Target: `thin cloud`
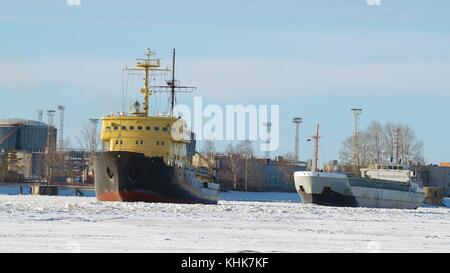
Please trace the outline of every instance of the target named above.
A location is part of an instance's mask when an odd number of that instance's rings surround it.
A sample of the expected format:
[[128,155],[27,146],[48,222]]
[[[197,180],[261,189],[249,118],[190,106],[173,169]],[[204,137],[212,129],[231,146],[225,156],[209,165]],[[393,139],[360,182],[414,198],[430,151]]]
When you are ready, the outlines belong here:
[[[445,95],[450,94],[450,64],[445,62],[391,62],[354,64],[342,63],[329,63],[300,60],[224,59],[187,60],[179,61],[177,76],[184,84],[197,86],[199,95],[220,99],[233,99],[237,96],[252,98],[269,98],[277,99],[281,97],[340,94],[345,95],[363,95],[382,96],[416,94]],[[66,60],[58,60],[27,62],[0,62],[0,88],[4,90],[12,90],[18,92],[30,92],[45,88],[49,88],[57,86],[72,90],[77,90],[87,96],[98,95],[110,95],[112,91],[120,92],[122,85],[122,69],[128,62],[121,60],[98,60],[88,59]]]
[[248,96],[256,98],[263,97],[277,99],[281,96],[324,95],[334,94],[351,95],[377,95],[420,94],[450,94],[450,64],[435,62],[411,63],[380,63],[358,64],[332,63],[320,63],[298,60],[271,61],[265,60],[208,60],[187,62],[179,66],[190,68],[182,73],[181,77],[196,83],[202,93],[209,96],[233,99],[238,95],[242,97]]
[[0,89],[9,90],[16,92],[36,92],[42,89],[55,89],[55,87],[62,87],[71,90],[78,90],[79,93],[86,92],[90,94],[103,93],[113,89],[121,90],[121,75],[125,62],[117,60],[96,60],[90,59],[76,58],[74,59],[62,59],[27,61],[0,61]]

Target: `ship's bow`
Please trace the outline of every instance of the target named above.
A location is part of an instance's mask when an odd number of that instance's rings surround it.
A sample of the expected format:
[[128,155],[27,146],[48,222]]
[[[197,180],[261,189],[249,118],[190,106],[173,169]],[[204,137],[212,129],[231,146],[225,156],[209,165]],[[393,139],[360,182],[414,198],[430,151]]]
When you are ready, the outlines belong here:
[[297,191],[302,198],[302,202],[306,204],[311,203],[322,205],[334,206],[355,207],[357,204],[352,192],[346,176],[342,174],[314,172],[295,172],[294,175],[295,186]]

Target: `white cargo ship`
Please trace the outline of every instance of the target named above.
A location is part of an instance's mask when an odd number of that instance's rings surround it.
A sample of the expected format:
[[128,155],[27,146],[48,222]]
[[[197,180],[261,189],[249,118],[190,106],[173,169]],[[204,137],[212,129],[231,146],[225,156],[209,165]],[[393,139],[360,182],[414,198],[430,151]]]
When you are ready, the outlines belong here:
[[397,164],[376,164],[368,168],[361,168],[361,177],[349,177],[345,174],[339,173],[335,173],[319,172],[317,166],[318,156],[319,125],[318,124],[316,134],[313,138],[316,140],[315,151],[315,160],[314,171],[310,171],[294,172],[295,188],[300,195],[303,203],[311,203],[330,206],[357,207],[382,208],[415,209],[421,205],[425,199],[425,195],[422,188],[421,181],[414,171],[410,170],[408,166]]
[[408,166],[388,164],[385,165],[377,164],[373,168],[361,169],[362,178],[352,177],[348,177],[344,174],[337,173],[315,172],[294,172],[295,186],[302,199],[302,203],[313,203],[321,205],[355,207],[384,208],[415,209],[421,205],[425,198],[425,194],[421,188],[421,184],[413,172],[406,167]]

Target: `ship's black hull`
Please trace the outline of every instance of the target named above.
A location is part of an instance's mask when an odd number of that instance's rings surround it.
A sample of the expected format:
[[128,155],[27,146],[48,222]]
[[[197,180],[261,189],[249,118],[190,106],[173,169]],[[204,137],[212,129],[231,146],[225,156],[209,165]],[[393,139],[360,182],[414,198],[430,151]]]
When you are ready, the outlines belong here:
[[337,193],[338,192],[329,191],[327,192],[323,192],[319,194],[311,194],[303,193],[305,192],[300,193],[302,200],[310,200],[309,204],[310,203],[327,206],[348,207],[357,207],[358,205],[356,200],[354,196],[350,196]]
[[153,202],[174,203],[190,203],[217,204],[219,189],[217,184],[204,182],[197,180],[194,169],[183,166],[168,166],[161,157],[146,157],[143,153],[125,152],[103,152],[95,158],[94,167],[96,194],[98,200],[103,201]]

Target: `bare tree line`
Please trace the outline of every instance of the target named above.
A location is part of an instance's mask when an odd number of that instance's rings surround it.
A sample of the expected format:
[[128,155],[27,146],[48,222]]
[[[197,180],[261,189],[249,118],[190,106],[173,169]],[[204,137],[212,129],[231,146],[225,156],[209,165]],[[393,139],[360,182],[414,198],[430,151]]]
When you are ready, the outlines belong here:
[[76,138],[81,149],[85,150],[85,151],[89,152],[88,164],[88,168],[91,173],[93,173],[93,169],[94,157],[99,147],[100,141],[100,137],[97,128],[97,124],[93,122],[85,122],[82,127],[80,131],[80,137],[76,137]]
[[81,149],[95,153],[97,150],[99,146],[100,140],[97,128],[97,124],[90,122],[84,122],[80,131],[80,137],[76,137],[76,138]]
[[423,143],[417,138],[414,130],[407,124],[388,122],[383,125],[376,121],[372,121],[365,131],[359,132],[357,136],[350,136],[343,141],[343,146],[340,152],[340,158],[342,162],[356,165],[360,167],[366,167],[371,164],[377,163],[424,164],[425,160],[423,153]]
[[[226,163],[232,175],[233,183],[233,187],[235,188],[237,187],[237,183],[239,168],[243,158],[246,160],[251,157],[253,157],[253,150],[251,141],[245,140],[234,146],[231,142],[226,149],[227,158],[226,156]],[[248,164],[247,160],[244,164]],[[248,178],[248,172],[247,175]],[[247,168],[248,170],[248,165]]]
[[245,185],[245,180],[247,185],[250,188],[260,187],[263,180],[263,164],[254,156],[254,152],[251,141],[245,140],[238,143],[232,143],[228,144],[225,150],[216,157],[216,148],[213,140],[205,140],[202,153],[212,160],[216,160],[216,164],[219,166],[220,172],[219,176],[229,178],[233,188],[237,188],[240,185]]

